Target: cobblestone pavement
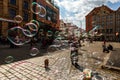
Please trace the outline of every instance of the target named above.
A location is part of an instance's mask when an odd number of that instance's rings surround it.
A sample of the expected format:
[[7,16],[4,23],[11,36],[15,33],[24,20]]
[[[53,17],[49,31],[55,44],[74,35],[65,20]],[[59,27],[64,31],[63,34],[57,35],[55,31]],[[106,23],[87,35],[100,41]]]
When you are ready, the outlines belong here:
[[16,62],[5,66],[1,66],[0,69],[0,80],[53,80],[52,77],[49,76],[46,71],[45,71],[43,66],[36,65],[32,63],[25,61],[19,61],[21,62]]
[[[65,74],[69,74],[69,68],[68,66],[70,65],[69,58],[70,60],[69,55],[69,50],[65,50],[67,51],[57,51],[61,54],[50,54],[43,57],[39,57],[26,60],[15,62],[10,64],[2,65],[0,67],[0,80],[56,80],[60,79],[64,80],[66,79],[62,79],[63,78],[66,78],[67,80],[67,76],[63,75]],[[48,71],[45,70],[44,65],[44,61],[47,57],[48,58],[50,62],[50,70]],[[63,77],[61,78],[61,76]],[[66,55],[63,55],[64,54]]]
[[[101,74],[101,77],[102,75],[105,79],[106,80],[120,80],[120,72],[118,71],[111,70],[110,67],[106,69],[101,69],[101,67],[99,67],[103,64],[105,57],[106,59],[108,54],[109,55],[108,53],[103,53],[102,50],[102,42],[96,42],[89,44],[91,43],[85,42],[84,45],[87,45],[85,46],[81,48],[80,47],[79,54],[80,52],[79,59],[79,64],[86,68],[91,69],[93,71],[95,71]],[[120,43],[110,43],[112,44],[114,48],[120,48]],[[107,41],[107,45],[111,42],[108,43]]]
[[[75,68],[75,67],[71,65],[70,54],[70,50],[68,49],[66,50],[60,50],[52,53],[48,53],[48,55],[42,56],[20,61],[0,66],[0,80],[82,80],[83,76],[83,72],[81,72]],[[100,66],[103,62],[104,58],[107,54],[102,53],[102,51],[101,42],[95,42],[90,44],[87,42],[84,43],[85,46],[81,47],[79,50],[79,63],[77,63],[85,68],[91,69],[93,71],[100,73],[100,77],[101,75],[104,79],[105,80],[120,80],[120,72],[113,71],[109,70],[109,68],[105,70],[100,68]],[[48,71],[45,70],[44,65],[44,60],[48,58],[50,63],[49,68],[51,69]],[[117,44],[113,45],[116,47],[116,45],[118,46]]]

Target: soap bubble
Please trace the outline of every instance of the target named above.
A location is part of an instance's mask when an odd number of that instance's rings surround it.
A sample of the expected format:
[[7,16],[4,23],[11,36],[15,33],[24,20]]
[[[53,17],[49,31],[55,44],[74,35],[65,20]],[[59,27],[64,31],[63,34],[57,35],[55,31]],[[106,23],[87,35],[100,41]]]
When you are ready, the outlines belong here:
[[22,28],[18,26],[11,28],[8,30],[8,34],[7,38],[9,41],[15,45],[19,45],[17,46],[23,45],[31,41],[30,40],[30,39],[26,37],[23,33],[23,28]]
[[35,55],[39,54],[39,50],[37,48],[33,47],[30,51],[30,55],[33,56],[37,56]]
[[16,15],[14,18],[15,22],[20,23],[24,20],[23,19],[20,15]]
[[26,25],[25,23],[24,29],[27,29],[25,30],[24,30],[24,34],[28,37],[32,37],[36,35],[38,31],[38,28],[36,24],[32,23],[27,23]]
[[53,32],[52,31],[48,31],[47,34],[48,38],[49,37],[53,35]]
[[34,2],[33,1],[31,8],[32,6],[31,11],[35,14],[39,14],[41,11],[41,7],[38,3]]
[[7,56],[5,59],[6,64],[7,63],[10,63],[14,61],[14,60],[13,56]]
[[41,10],[39,14],[37,14],[41,17],[45,17],[46,15],[46,10],[43,6],[39,6],[41,7]]

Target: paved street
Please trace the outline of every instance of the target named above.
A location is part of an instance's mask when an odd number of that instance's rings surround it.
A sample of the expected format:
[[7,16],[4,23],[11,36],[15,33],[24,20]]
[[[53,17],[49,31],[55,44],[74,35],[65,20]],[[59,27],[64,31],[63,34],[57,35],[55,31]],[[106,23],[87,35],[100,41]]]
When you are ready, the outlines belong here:
[[[79,64],[80,64],[87,68],[91,69],[100,73],[101,74],[103,74],[101,75],[108,78],[104,80],[119,80],[120,78],[120,73],[118,70],[117,72],[113,70],[111,70],[111,67],[110,67],[106,69],[101,69],[101,67],[100,67],[104,62],[104,61],[107,57],[107,55],[111,54],[113,51],[109,53],[103,53],[102,50],[102,43],[104,42],[95,42],[90,44],[87,42],[86,41],[86,46],[85,46],[80,49],[80,53],[83,55],[78,57],[80,58],[79,61],[80,59]],[[114,48],[115,51],[116,49],[116,52],[118,47],[120,50],[120,43],[107,42],[107,46],[108,44],[112,44]],[[113,58],[111,56],[111,59],[115,59],[114,57],[117,56],[115,55],[114,56]],[[117,62],[120,62],[119,58]],[[118,56],[116,57],[120,57],[120,55],[117,55]]]
[[[41,57],[36,57],[29,59],[16,62],[10,64],[2,65],[1,64],[0,71],[1,75],[0,76],[0,80],[57,80],[55,79],[59,78],[60,75],[62,76],[61,74],[62,70],[66,70],[68,75],[70,67],[69,69],[68,66],[70,66],[70,61],[69,63],[70,59],[68,55],[69,51],[70,50],[62,51],[61,49],[61,51],[57,51],[57,53],[59,52],[59,54],[51,53],[53,54],[49,53],[48,55]],[[47,58],[49,58],[50,64],[50,71],[48,72],[45,71],[44,66],[44,60]],[[66,53],[66,55],[62,55],[65,53]],[[65,78],[67,78],[66,75]],[[59,74],[59,75],[55,75],[58,74]],[[62,67],[59,67],[60,66]]]
[[[9,48],[9,45],[0,45],[0,57],[1,55],[0,60],[0,64],[5,64],[5,58],[11,56],[12,56],[14,60],[13,59],[14,62],[27,59],[32,58],[31,54],[30,56],[30,52],[31,48],[30,50],[30,44],[26,44],[22,46],[21,46],[18,48]],[[41,56],[42,56],[46,54],[47,50],[45,49],[40,49],[40,47],[38,43],[35,47],[39,50],[39,54],[36,54],[38,55],[34,57]]]
[[[1,65],[0,68],[0,80],[82,80],[83,74],[83,72],[81,72],[73,66],[71,65],[70,58],[70,50],[68,49],[64,49],[66,50],[59,50],[52,53],[45,53],[47,54],[43,56],[39,56],[33,57],[19,61],[13,63]],[[101,42],[97,42],[91,43],[85,42],[84,45],[86,46],[81,47],[79,50],[79,65],[85,68],[92,69],[90,70],[95,71],[99,73],[104,79],[105,80],[120,80],[120,72],[111,70],[109,69],[101,69],[100,66],[103,62],[105,57],[108,53],[102,53],[102,49],[101,44],[102,44]],[[44,68],[44,60],[48,58],[50,63],[49,68],[51,69],[48,71],[47,72]],[[120,43],[116,44],[117,43],[112,43],[112,44],[115,48],[119,48],[119,45]]]

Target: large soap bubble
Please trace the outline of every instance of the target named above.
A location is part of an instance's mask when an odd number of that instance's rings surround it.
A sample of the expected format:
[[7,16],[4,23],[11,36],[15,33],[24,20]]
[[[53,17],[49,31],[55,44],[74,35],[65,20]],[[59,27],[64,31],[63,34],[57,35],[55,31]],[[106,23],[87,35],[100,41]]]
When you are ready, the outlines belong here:
[[41,5],[41,10],[39,14],[40,17],[45,17],[46,15],[46,9],[42,6]]
[[16,15],[14,18],[15,22],[20,23],[24,20],[23,19],[20,15]]
[[31,11],[35,14],[39,14],[41,11],[41,7],[38,3],[34,2],[33,1],[31,8],[32,6]]
[[30,38],[26,37],[23,33],[23,28],[22,28],[18,26],[14,27],[8,30],[8,36],[7,37],[9,41],[15,45],[19,45],[17,46],[23,45],[29,42],[30,42]]
[[38,28],[36,24],[32,23],[29,23],[25,24],[24,28],[27,30],[24,30],[24,34],[28,37],[32,37],[36,35],[38,31]]
[[39,52],[38,48],[33,47],[30,51],[30,55],[33,56],[35,56],[40,53]]
[[6,64],[7,63],[10,63],[14,61],[14,60],[13,56],[7,56],[5,59]]

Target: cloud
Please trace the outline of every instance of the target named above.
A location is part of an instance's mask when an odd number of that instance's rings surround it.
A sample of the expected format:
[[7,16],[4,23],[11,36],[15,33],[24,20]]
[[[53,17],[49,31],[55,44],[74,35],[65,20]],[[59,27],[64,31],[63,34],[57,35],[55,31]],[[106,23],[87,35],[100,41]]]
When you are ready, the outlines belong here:
[[115,3],[120,2],[120,0],[106,0],[112,3]]
[[81,26],[81,22],[82,24],[82,28],[86,29],[85,28],[85,16],[93,9],[95,8],[93,7],[97,7],[100,6],[104,4],[107,4],[108,1],[112,3],[120,2],[120,0],[56,0],[54,1],[58,4],[56,5],[59,5],[60,9],[61,9],[60,14],[61,15],[60,18],[65,20],[68,21],[75,22],[73,23],[79,26]]

